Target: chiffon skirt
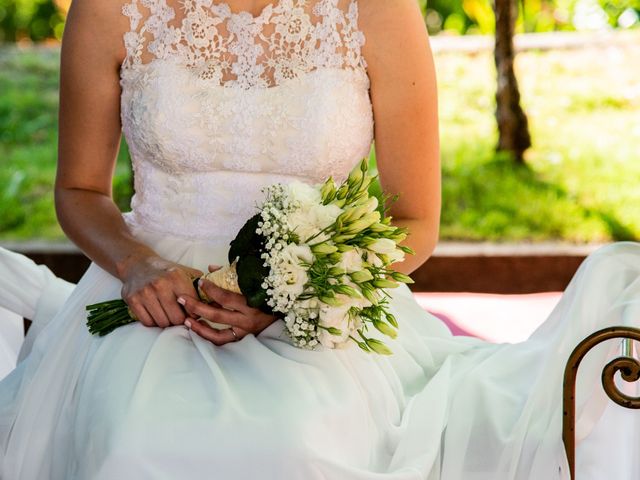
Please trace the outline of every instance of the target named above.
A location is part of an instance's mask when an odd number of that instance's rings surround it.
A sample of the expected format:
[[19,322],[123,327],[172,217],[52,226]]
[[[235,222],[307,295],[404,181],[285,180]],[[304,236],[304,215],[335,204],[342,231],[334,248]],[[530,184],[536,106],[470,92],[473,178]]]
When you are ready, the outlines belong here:
[[[637,325],[640,321],[640,244],[625,242],[601,248],[585,260],[548,320],[524,343],[493,344],[466,337],[453,337],[441,321],[421,309],[405,286],[393,290],[392,309],[400,324],[399,338],[387,342],[395,354],[387,357],[366,354],[358,349],[305,351],[292,346],[283,331],[283,321],[277,321],[261,333],[218,348],[181,326],[159,329],[132,323],[102,338],[90,336],[85,325],[85,305],[120,297],[120,282],[93,263],[56,315],[41,328],[30,352],[0,384],[0,478],[7,480],[140,479],[210,479],[479,480],[514,479],[540,480],[569,478],[561,437],[562,407],[562,374],[568,356],[578,342],[597,329],[614,325]],[[601,369],[618,345],[613,342],[590,353],[580,370],[577,406],[579,479],[640,479],[637,462],[639,414],[609,405],[600,385]],[[199,268],[225,261],[227,245],[199,243],[137,229],[134,234],[168,259]]]

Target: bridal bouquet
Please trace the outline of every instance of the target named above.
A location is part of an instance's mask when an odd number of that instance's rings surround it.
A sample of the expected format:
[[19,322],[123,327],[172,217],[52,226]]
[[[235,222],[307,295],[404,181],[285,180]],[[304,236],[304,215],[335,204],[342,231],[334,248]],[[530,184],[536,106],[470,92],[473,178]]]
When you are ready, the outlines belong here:
[[[368,336],[368,328],[373,327],[388,337],[395,338],[398,323],[389,310],[387,289],[397,287],[399,283],[412,283],[411,277],[389,268],[392,263],[403,261],[405,253],[413,253],[410,248],[398,244],[408,236],[406,229],[393,226],[384,206],[390,198],[370,195],[369,188],[374,178],[368,171],[367,162],[363,160],[339,186],[330,178],[323,184],[313,186],[299,182],[272,185],[264,189],[265,199],[255,215],[246,222],[230,245],[228,266],[203,276],[222,288],[244,294],[249,306],[278,315],[284,320],[287,333],[297,347],[312,349],[318,345],[330,348],[342,348],[353,342],[368,353],[391,354],[390,350],[382,341]],[[88,306],[88,326],[91,333],[104,335],[120,326],[134,321],[123,299]],[[195,280],[194,284],[202,301],[210,302]]]

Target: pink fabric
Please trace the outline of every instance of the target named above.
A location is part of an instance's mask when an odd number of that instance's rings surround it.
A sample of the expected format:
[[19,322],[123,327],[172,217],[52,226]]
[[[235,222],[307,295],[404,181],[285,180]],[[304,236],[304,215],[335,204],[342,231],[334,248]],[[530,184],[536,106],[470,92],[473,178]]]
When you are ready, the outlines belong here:
[[437,316],[447,325],[454,335],[461,335],[472,336],[495,342],[508,342],[515,343],[526,339],[547,317],[556,305],[561,296],[561,292],[546,292],[542,293],[515,295],[506,295],[475,293],[415,293],[416,300],[426,310]]

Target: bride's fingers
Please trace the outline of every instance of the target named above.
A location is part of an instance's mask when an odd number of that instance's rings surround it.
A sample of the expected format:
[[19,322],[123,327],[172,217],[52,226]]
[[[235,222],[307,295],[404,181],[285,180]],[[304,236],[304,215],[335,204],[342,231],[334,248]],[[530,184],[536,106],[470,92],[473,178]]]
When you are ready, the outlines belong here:
[[219,346],[239,340],[243,335],[241,336],[239,331],[235,330],[236,334],[235,336],[230,328],[218,330],[213,328],[202,321],[194,320],[186,320],[185,325],[201,337]]
[[154,324],[162,328],[165,328],[171,325],[171,323],[158,298],[155,295],[149,294],[144,297],[143,302],[144,306],[151,316],[153,320]]
[[177,295],[170,291],[162,294],[159,298],[162,307],[168,318],[169,322],[173,325],[180,325],[184,323],[186,315],[182,308],[176,303]]
[[143,305],[136,301],[131,300],[127,302],[129,308],[133,314],[136,320],[145,326],[150,327],[155,326],[155,323],[152,318]]
[[244,330],[249,331],[254,327],[253,323],[250,318],[240,313],[231,311],[226,309],[213,307],[186,295],[181,295],[177,300],[192,317],[200,318],[201,317],[213,322],[230,325]]
[[217,265],[213,265],[213,264],[208,266],[208,269],[210,273],[218,270],[223,267]]
[[243,295],[220,288],[213,283],[207,280],[203,280],[200,285],[200,288],[207,294],[208,298],[214,301],[223,307],[231,310],[235,310],[246,314],[253,310],[246,304],[246,299]]

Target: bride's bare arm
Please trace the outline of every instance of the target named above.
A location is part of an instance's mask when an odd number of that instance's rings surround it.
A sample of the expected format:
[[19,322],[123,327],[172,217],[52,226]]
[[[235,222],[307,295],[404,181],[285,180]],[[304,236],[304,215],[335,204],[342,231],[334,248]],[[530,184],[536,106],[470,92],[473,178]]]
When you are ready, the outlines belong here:
[[125,53],[121,34],[127,30],[126,18],[120,14],[118,3],[96,0],[75,0],[72,4],[65,27],[61,57],[58,166],[55,190],[55,204],[60,224],[67,235],[94,261],[123,282],[123,297],[140,321],[146,325],[166,326],[184,323],[185,313],[175,301],[180,294],[196,295],[188,274],[198,272],[160,258],[155,252],[132,236],[112,198],[112,179],[121,136],[119,68]]
[[375,123],[375,147],[381,183],[385,191],[401,195],[391,210],[396,225],[409,227],[411,234],[405,243],[415,250],[416,255],[407,257],[406,261],[395,266],[408,274],[429,258],[437,242],[439,229],[441,198],[439,136],[436,77],[426,28],[416,0],[371,0],[359,3],[360,26],[366,37],[363,53],[368,64]]

